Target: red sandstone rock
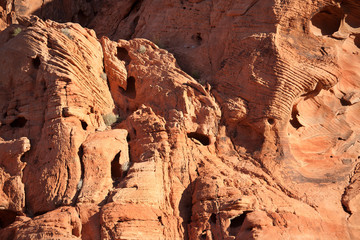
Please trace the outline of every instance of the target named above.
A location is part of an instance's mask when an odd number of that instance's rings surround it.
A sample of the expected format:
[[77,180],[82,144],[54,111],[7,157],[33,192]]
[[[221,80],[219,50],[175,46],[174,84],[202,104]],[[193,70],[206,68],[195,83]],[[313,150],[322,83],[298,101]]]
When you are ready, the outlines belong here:
[[7,218],[13,218],[11,211],[16,212],[21,212],[25,205],[25,198],[24,185],[22,181],[23,174],[23,170],[26,164],[27,163],[22,162],[21,158],[25,152],[29,151],[30,147],[30,142],[26,137],[22,137],[22,138],[10,141],[5,141],[0,138],[0,167],[1,165],[0,174],[1,183],[0,197],[0,222],[8,222]]
[[[1,225],[0,236],[5,239],[36,239],[48,237],[64,239],[316,239],[357,239],[359,235],[359,124],[358,56],[360,27],[359,14],[360,5],[354,1],[251,1],[119,1],[107,0],[102,4],[77,1],[61,9],[62,1],[48,1],[42,8],[44,12],[36,12],[37,1],[2,2],[1,30],[11,22],[20,24],[10,26],[0,33],[0,138],[0,153],[9,154],[0,160]],[[34,14],[59,20],[73,20],[92,27],[102,39],[97,39],[95,32],[71,23],[61,24],[32,17],[7,20],[13,14]]]
[[13,224],[9,225],[6,229],[6,231],[1,231],[0,234],[1,239],[59,239],[80,239],[81,233],[81,223],[77,211],[72,207],[60,207],[60,208],[37,217],[32,219],[24,217],[18,217]]
[[81,158],[83,170],[84,173],[77,187],[79,194],[77,201],[83,203],[89,202],[98,204],[104,200],[108,194],[109,190],[113,188],[113,182],[120,181],[122,176],[123,176],[129,165],[129,158],[128,145],[126,139],[128,132],[122,129],[115,129],[102,132],[97,132],[90,134],[82,145],[81,154]]

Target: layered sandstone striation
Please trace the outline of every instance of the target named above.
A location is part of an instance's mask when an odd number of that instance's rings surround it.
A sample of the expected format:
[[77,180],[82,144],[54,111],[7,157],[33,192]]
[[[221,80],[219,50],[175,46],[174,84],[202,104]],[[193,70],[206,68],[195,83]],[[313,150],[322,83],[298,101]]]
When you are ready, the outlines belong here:
[[0,239],[354,239],[358,239],[360,222],[359,107],[360,91],[358,74],[360,39],[360,4],[353,0],[259,1],[255,0],[235,1],[113,1],[26,1],[1,1],[0,39]]

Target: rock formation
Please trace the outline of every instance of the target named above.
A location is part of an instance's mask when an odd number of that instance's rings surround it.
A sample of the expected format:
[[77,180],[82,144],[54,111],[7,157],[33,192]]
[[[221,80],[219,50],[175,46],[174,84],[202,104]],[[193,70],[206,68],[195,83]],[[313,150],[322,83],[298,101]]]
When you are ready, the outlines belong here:
[[0,209],[0,239],[360,239],[360,114],[360,79],[357,69],[360,63],[360,5],[356,0],[244,1],[161,0],[49,1],[24,0],[20,1],[0,1]]

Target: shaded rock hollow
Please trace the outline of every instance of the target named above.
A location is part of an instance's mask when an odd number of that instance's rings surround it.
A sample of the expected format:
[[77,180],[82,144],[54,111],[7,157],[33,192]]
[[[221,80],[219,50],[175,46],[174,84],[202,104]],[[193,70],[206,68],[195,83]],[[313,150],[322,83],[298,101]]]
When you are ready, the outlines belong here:
[[[1,183],[0,237],[6,239],[141,239],[307,239],[356,239],[359,234],[359,205],[358,78],[357,74],[360,24],[357,20],[360,7],[356,1],[240,1],[139,1],[94,1],[76,1],[70,6],[64,1],[51,1],[43,5],[28,1],[9,3],[5,1],[0,39],[1,63],[0,121]],[[94,31],[73,23],[59,23],[34,17],[20,17],[29,14],[60,21],[76,21]]]

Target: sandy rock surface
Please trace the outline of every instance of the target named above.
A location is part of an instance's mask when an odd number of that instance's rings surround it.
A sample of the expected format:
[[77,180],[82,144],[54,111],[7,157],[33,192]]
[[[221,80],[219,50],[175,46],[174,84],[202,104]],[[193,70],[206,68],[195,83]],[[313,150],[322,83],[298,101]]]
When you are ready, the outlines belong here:
[[96,1],[0,1],[0,128],[0,239],[359,239],[360,213],[360,113],[359,57],[360,39],[360,4],[354,0],[259,1],[255,0],[234,1],[116,0]]

